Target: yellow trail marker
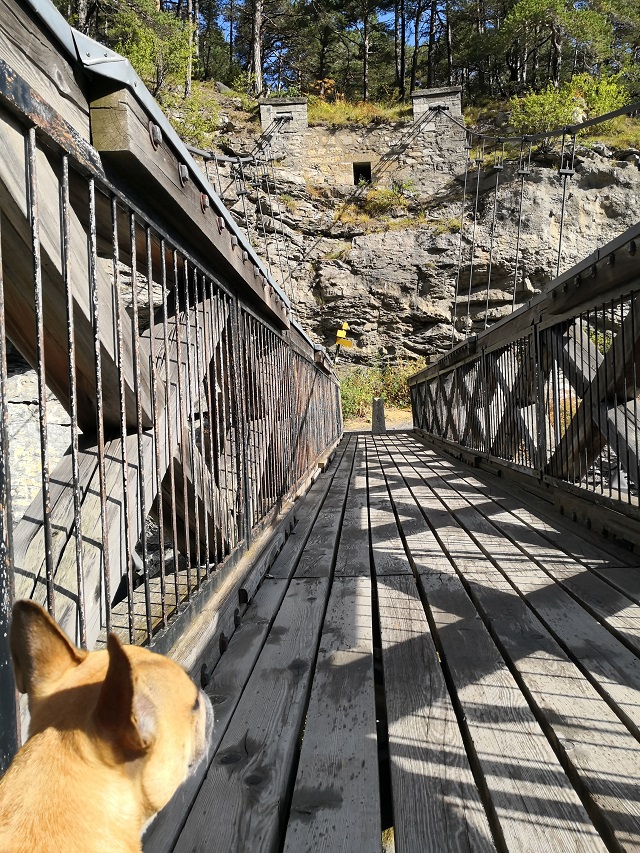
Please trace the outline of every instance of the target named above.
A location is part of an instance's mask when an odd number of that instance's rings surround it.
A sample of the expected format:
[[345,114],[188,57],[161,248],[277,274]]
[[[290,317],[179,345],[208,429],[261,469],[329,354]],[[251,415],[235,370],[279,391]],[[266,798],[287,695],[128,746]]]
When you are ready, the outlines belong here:
[[338,345],[346,347],[352,347],[353,345],[353,341],[345,338],[337,338],[336,343]]

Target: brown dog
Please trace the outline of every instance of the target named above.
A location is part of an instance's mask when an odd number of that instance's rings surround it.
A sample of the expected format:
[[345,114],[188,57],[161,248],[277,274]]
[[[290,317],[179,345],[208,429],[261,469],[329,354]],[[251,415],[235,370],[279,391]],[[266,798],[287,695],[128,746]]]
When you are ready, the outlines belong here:
[[18,601],[14,607],[10,639],[18,690],[27,693],[31,718],[29,736],[0,783],[0,852],[11,853],[128,853],[141,850],[140,836],[146,825],[205,755],[214,716],[209,701],[175,662],[137,646],[123,646],[113,634],[108,637],[108,650],[89,653],[74,646],[41,606],[29,601]]

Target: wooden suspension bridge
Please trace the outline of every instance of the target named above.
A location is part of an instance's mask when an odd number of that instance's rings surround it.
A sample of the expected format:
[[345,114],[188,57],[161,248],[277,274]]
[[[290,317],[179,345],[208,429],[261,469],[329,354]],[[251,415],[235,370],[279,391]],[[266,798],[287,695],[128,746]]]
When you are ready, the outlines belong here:
[[[0,544],[0,771],[26,733],[27,711],[16,702],[6,637],[11,601],[28,596],[45,603],[75,642],[94,648],[111,632],[176,657],[207,690],[216,710],[211,762],[178,793],[146,832],[144,851],[338,851],[350,853],[498,850],[640,850],[640,549],[637,383],[640,331],[637,226],[557,278],[543,294],[411,378],[414,431],[379,435],[343,433],[338,386],[330,361],[297,324],[288,297],[264,266],[126,62],[69,27],[45,0],[0,0]],[[38,374],[40,492],[20,517],[11,508],[19,473],[9,440],[5,338]],[[58,459],[49,455],[47,399],[52,392],[70,415],[69,450]]]

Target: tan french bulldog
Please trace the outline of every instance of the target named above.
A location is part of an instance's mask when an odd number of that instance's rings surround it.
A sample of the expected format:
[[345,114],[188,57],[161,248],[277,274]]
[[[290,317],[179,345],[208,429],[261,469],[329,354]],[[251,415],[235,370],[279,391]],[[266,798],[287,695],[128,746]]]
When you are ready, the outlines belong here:
[[75,647],[41,606],[26,600],[15,603],[10,638],[17,688],[27,694],[31,719],[29,736],[0,783],[0,852],[5,853],[130,853],[141,850],[141,835],[145,827],[206,754],[214,715],[209,701],[177,663],[139,647],[122,645],[114,634],[109,636],[107,650],[88,652]]

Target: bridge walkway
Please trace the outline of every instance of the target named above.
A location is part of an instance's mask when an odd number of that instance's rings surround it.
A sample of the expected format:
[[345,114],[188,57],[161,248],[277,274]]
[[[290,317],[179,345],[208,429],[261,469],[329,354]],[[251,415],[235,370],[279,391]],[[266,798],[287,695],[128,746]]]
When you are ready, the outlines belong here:
[[214,671],[207,689],[216,708],[214,756],[186,821],[183,805],[171,804],[146,836],[145,851],[260,851],[356,853],[489,850],[544,851],[639,850],[640,842],[640,566],[632,554],[563,517],[542,500],[450,459],[407,432],[378,435],[346,434],[330,467],[319,477],[299,507],[297,524],[261,585]]

